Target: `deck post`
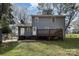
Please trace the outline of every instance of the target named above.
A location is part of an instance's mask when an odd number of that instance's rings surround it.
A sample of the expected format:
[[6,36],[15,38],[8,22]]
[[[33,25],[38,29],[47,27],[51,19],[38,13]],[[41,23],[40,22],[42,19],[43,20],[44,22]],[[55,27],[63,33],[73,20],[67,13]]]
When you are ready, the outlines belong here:
[[49,31],[49,41],[50,39],[50,29],[48,29]]
[[20,27],[18,27],[18,39],[20,39]]
[[38,39],[38,29],[36,29],[36,39]]
[[27,36],[25,35],[27,31],[27,27],[24,27],[25,31],[24,33],[25,37],[26,40]]

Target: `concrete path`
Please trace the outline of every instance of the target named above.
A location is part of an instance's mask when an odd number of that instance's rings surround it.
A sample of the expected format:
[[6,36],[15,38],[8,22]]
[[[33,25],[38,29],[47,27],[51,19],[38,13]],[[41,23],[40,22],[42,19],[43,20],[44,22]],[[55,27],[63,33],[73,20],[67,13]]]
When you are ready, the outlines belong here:
[[7,42],[14,42],[18,41],[18,38],[17,37],[13,37],[10,39],[5,40],[1,41],[6,43]]

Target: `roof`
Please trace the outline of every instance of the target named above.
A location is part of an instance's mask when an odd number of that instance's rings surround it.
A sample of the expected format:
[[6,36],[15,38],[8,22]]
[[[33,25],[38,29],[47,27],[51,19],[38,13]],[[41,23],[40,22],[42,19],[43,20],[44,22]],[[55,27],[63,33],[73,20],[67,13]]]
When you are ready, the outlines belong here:
[[63,15],[32,15],[32,17],[66,17]]
[[21,27],[32,27],[32,24],[19,24],[16,26]]

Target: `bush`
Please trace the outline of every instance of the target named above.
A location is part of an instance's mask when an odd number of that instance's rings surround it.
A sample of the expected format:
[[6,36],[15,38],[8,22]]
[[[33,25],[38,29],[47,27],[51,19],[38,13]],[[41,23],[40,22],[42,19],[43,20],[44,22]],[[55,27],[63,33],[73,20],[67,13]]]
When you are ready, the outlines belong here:
[[11,28],[10,30],[9,26],[4,27],[2,29],[2,33],[5,34],[11,33]]
[[2,28],[2,32],[3,34],[7,34],[11,32],[11,30],[9,26],[10,23],[9,20],[6,15],[2,17],[1,16],[0,24]]

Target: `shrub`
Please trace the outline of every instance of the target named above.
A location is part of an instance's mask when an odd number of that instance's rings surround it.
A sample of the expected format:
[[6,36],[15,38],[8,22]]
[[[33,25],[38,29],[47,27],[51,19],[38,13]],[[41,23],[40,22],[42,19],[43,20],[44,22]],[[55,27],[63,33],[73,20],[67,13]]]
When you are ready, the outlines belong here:
[[2,33],[4,34],[7,34],[11,32],[11,30],[9,26],[10,23],[9,20],[6,15],[2,17],[1,16],[0,25],[2,29]]
[[4,27],[2,29],[2,33],[5,34],[11,33],[11,28],[10,30],[9,26]]

